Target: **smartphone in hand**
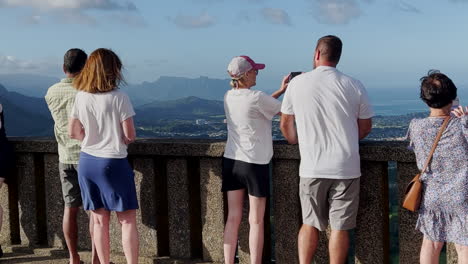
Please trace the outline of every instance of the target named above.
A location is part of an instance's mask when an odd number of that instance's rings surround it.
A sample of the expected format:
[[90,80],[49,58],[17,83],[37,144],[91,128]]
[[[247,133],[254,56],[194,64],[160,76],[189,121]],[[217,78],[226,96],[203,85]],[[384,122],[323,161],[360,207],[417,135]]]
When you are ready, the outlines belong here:
[[303,73],[304,72],[291,72],[289,76],[289,78],[288,83],[290,81],[295,77]]

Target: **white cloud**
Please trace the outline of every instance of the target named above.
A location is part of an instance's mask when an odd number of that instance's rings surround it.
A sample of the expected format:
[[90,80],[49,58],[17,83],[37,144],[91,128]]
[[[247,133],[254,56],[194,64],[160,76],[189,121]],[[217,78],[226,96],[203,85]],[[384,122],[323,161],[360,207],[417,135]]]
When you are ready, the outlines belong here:
[[136,6],[132,2],[128,1],[123,2],[114,0],[0,0],[0,7],[28,7],[40,10],[55,10],[59,9],[82,10],[94,9],[115,10],[121,10],[136,11]]
[[352,20],[358,18],[362,13],[360,5],[356,0],[314,0],[314,14],[317,20],[322,23],[331,24],[347,24]]
[[57,60],[51,59],[43,59],[35,61],[29,60],[24,60],[13,56],[0,54],[0,73],[5,74],[25,73],[32,74],[36,74],[48,76],[58,76],[61,72],[61,65],[55,62]]
[[23,18],[22,17],[22,21],[26,24],[30,24],[32,25],[36,24],[40,24],[42,20],[42,17],[38,15],[29,15],[31,16],[27,16]]
[[269,22],[274,24],[291,25],[291,21],[290,18],[288,14],[285,10],[281,9],[269,8],[263,8],[261,11],[262,16]]
[[419,9],[412,5],[406,2],[402,1],[397,1],[399,2],[395,2],[396,8],[401,11],[412,13],[421,13],[421,11]]
[[0,0],[0,8],[27,8],[31,10],[32,14],[20,20],[27,24],[39,24],[47,21],[47,17],[65,23],[94,25],[98,24],[97,14],[87,12],[92,10],[109,11],[119,17],[115,19],[121,23],[133,26],[140,26],[146,23],[139,13],[137,7],[132,1],[124,0]]
[[21,71],[26,70],[36,70],[39,66],[30,61],[26,61],[20,60],[13,56],[4,55],[0,55],[0,69],[2,70],[6,69],[13,70],[17,70]]
[[215,24],[215,18],[211,16],[206,13],[203,13],[198,16],[184,15],[177,15],[177,16],[173,18],[169,18],[169,20],[179,27],[187,29],[204,28],[209,27]]
[[54,14],[54,18],[60,22],[61,23],[72,24],[93,25],[97,25],[97,19],[83,12],[62,12],[64,13],[60,13]]
[[141,16],[137,16],[128,14],[124,14],[120,13],[119,14],[115,14],[109,17],[110,20],[113,20],[129,26],[138,27],[144,27],[148,26],[147,22]]

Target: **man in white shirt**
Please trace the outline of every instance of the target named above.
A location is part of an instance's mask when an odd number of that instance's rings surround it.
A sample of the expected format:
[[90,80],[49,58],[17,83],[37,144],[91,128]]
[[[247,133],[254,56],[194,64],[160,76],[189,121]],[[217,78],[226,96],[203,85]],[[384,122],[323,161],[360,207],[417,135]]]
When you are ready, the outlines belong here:
[[290,144],[299,144],[301,158],[300,169],[300,197],[303,222],[298,238],[299,259],[301,264],[310,263],[315,253],[318,243],[319,231],[324,231],[330,223],[332,231],[329,246],[330,254],[330,263],[345,263],[349,246],[349,237],[348,230],[355,228],[359,199],[359,179],[361,175],[359,151],[359,140],[365,137],[370,133],[372,124],[371,118],[374,114],[369,102],[366,90],[360,82],[340,72],[336,68],[340,58],[342,49],[342,42],[337,36],[326,36],[319,39],[317,45],[314,56],[314,70],[297,76],[290,82],[282,103],[281,130],[284,136]]

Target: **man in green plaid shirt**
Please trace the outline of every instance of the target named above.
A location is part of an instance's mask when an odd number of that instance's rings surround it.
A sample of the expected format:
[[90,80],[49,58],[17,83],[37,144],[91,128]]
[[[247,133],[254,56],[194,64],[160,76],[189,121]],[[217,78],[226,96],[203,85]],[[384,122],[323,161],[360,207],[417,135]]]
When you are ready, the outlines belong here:
[[[70,264],[80,264],[80,257],[77,250],[77,238],[78,236],[77,217],[79,209],[82,204],[81,192],[78,180],[78,165],[80,150],[80,141],[69,138],[68,131],[68,121],[74,102],[77,91],[72,85],[73,78],[78,75],[86,63],[87,58],[87,54],[83,51],[79,49],[70,49],[65,53],[63,68],[66,77],[56,84],[49,88],[45,98],[55,123],[54,128],[55,136],[58,144],[59,162],[59,171],[62,187],[63,198],[64,202],[63,231],[70,256]],[[99,263],[93,244],[93,263]],[[92,219],[90,219],[90,231],[92,231]]]

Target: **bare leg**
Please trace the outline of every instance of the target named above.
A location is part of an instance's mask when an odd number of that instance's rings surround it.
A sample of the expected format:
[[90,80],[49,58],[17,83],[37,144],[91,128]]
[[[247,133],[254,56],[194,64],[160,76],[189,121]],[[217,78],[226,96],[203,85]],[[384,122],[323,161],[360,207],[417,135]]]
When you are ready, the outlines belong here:
[[109,230],[109,226],[110,212],[102,208],[91,212],[91,216],[93,217],[94,224],[93,235],[93,239],[100,262],[101,263],[105,264],[109,263],[110,257],[110,251]]
[[457,244],[455,244],[456,249],[458,257],[458,264],[468,264],[468,246],[461,245]]
[[300,264],[310,264],[313,258],[318,245],[319,233],[318,229],[312,226],[305,224],[303,224],[299,232],[298,239],[298,244],[299,260]]
[[423,264],[438,264],[439,262],[439,258],[441,250],[444,244],[443,242],[438,242],[432,241],[424,237],[422,244],[420,255],[420,263]]
[[252,264],[262,264],[262,257],[264,241],[264,218],[266,202],[266,197],[256,197],[249,195],[249,205],[250,203],[249,220],[250,227],[249,236],[249,240],[250,258]]
[[242,216],[243,202],[245,194],[245,189],[241,189],[243,190],[227,191],[228,209],[228,215],[224,232],[224,256],[226,264],[234,264],[235,254],[238,238],[238,232]]
[[90,212],[89,219],[89,231],[90,233],[92,250],[91,261],[92,264],[100,264],[99,258],[97,254],[95,245],[93,237],[94,233],[94,223],[93,218],[91,213]]
[[123,212],[117,212],[117,216],[122,228],[122,244],[125,256],[128,264],[138,264],[139,246],[139,242],[137,226],[136,219],[136,210],[128,210]]
[[70,260],[69,260],[71,264],[80,264],[80,257],[77,250],[78,227],[77,226],[77,215],[80,208],[78,207],[65,207],[64,210],[63,221],[62,226],[65,239],[69,253]]
[[346,230],[332,230],[329,243],[330,261],[331,264],[342,264],[346,262],[349,246],[349,232]]

